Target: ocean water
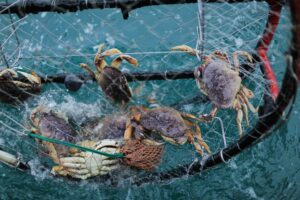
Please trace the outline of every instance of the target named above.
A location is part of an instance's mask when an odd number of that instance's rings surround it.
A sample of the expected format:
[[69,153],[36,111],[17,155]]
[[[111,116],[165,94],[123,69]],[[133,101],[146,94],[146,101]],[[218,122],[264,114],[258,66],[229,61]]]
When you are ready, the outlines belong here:
[[[35,142],[20,134],[28,125],[28,114],[37,104],[46,104],[57,108],[73,117],[78,123],[84,118],[109,114],[118,111],[118,107],[107,101],[95,83],[85,83],[78,92],[69,92],[62,84],[44,84],[42,93],[20,105],[1,104],[0,145],[13,152],[20,152],[30,163],[32,170],[28,172],[21,172],[0,164],[0,199],[152,199],[293,199],[298,199],[300,195],[300,156],[299,138],[300,103],[297,98],[290,119],[271,135],[232,159],[229,163],[220,165],[196,175],[188,176],[162,183],[151,183],[140,186],[130,185],[130,179],[115,176],[113,181],[119,183],[115,185],[109,184],[110,180],[77,181],[64,178],[52,177],[49,173],[50,161],[44,158]],[[7,56],[12,56],[10,64],[28,71],[33,70],[42,75],[65,72],[82,73],[78,63],[86,62],[92,65],[93,57],[81,56],[96,53],[98,43],[104,43],[109,47],[116,47],[125,52],[166,52],[173,46],[181,44],[195,46],[197,38],[197,4],[161,6],[144,8],[133,11],[127,21],[123,20],[120,11],[114,9],[85,11],[65,14],[42,13],[37,15],[29,15],[16,24],[20,45],[10,33],[11,29],[6,27],[11,23],[8,16],[0,16],[0,38]],[[267,5],[263,3],[233,4],[208,4],[205,8],[205,54],[217,49],[227,51],[229,55],[236,49],[252,51],[264,28],[267,15]],[[135,95],[132,104],[147,104],[147,98],[153,98],[161,105],[178,105],[179,109],[197,114],[209,111],[210,104],[181,104],[177,103],[193,98],[196,94],[200,94],[193,80],[130,82],[132,89],[140,87],[141,91]],[[198,62],[196,58],[183,54],[150,54],[145,53],[131,54],[141,62],[138,70],[126,64],[122,65],[123,71],[157,71],[193,69]],[[269,51],[269,56],[280,86],[285,67],[285,54],[290,46],[291,28],[288,8],[284,7],[280,23]],[[197,158],[197,156],[188,144],[177,148],[167,144],[165,157],[160,170],[166,170]],[[214,122],[206,125],[201,125],[203,136],[214,151],[220,150],[222,143],[219,124]],[[224,111],[217,113],[223,121],[229,144],[235,142],[238,138],[233,111]],[[260,105],[263,92],[263,78],[257,69],[246,83],[255,93],[253,104]],[[256,114],[250,114],[250,125],[254,125],[257,119]],[[140,175],[136,172],[129,172],[129,175]]]

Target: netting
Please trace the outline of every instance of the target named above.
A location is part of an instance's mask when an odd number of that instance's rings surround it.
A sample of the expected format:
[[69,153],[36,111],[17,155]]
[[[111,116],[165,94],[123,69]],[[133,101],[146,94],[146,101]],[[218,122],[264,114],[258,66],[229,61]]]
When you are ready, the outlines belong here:
[[[87,79],[79,90],[75,92],[66,89],[65,85],[60,83],[42,83],[42,93],[34,94],[24,102],[18,101],[12,104],[5,103],[0,105],[1,109],[0,144],[3,149],[22,154],[23,158],[29,162],[34,173],[42,165],[50,170],[53,164],[47,159],[45,150],[25,134],[31,128],[29,114],[37,106],[42,105],[63,115],[76,129],[80,129],[82,125],[95,119],[110,119],[123,115],[130,106],[141,105],[148,107],[166,106],[174,108],[181,112],[188,113],[198,116],[210,113],[213,106],[204,94],[200,92],[193,78],[176,80],[176,76],[169,79],[144,81],[138,80],[131,81],[129,84],[133,92],[133,97],[127,106],[119,106],[106,97],[96,82],[80,67],[80,63],[86,63],[94,69],[94,58],[99,45],[105,43],[106,49],[118,48],[125,54],[137,58],[140,67],[134,68],[124,61],[121,65],[121,71],[127,73],[158,73],[163,74],[169,71],[175,71],[190,70],[193,75],[194,68],[200,66],[201,56],[210,54],[216,50],[226,52],[229,58],[229,62],[233,65],[233,51],[245,51],[257,57],[262,56],[256,54],[257,45],[263,34],[269,14],[269,4],[265,2],[253,2],[229,4],[225,2],[219,3],[200,2],[189,4],[165,5],[146,7],[131,11],[128,20],[122,20],[122,12],[116,9],[92,10],[84,10],[79,12],[62,14],[46,12],[26,15],[21,18],[14,14],[1,15],[0,39],[1,53],[0,66],[29,73],[33,71],[45,80],[49,76],[57,76],[61,74],[81,74]],[[220,152],[225,148],[236,143],[240,140],[236,118],[237,113],[235,109],[218,109],[217,115],[211,122],[205,123],[196,122],[200,127],[203,139],[208,145],[213,154]],[[258,62],[251,65],[247,59],[240,59],[241,67],[240,74],[243,78],[243,85],[251,90],[255,97],[248,99],[255,107],[263,107],[276,96],[268,86],[274,84],[274,80],[268,80],[269,76],[265,72],[264,63]],[[271,44],[267,53],[272,67],[276,75],[278,85],[281,86],[286,68],[285,55],[290,46],[291,26],[289,8],[283,7],[281,13],[274,13],[280,16],[280,21]],[[159,166],[155,168],[154,172],[162,173],[180,166],[184,166],[201,160],[205,161],[210,155],[206,154],[202,155],[198,154],[192,144],[176,145],[166,142],[163,156]],[[113,177],[121,182],[128,177],[141,176],[147,177],[148,171],[127,168],[123,171],[119,170],[112,172]],[[248,109],[250,125],[246,126],[245,118],[241,122],[244,135],[254,128],[259,120],[269,114],[267,108],[264,114],[253,113]],[[184,52],[171,51],[172,46],[187,45],[197,49],[199,53],[198,57],[190,55]],[[116,57],[112,56],[105,58],[108,64]],[[118,130],[110,130],[115,133],[121,129],[125,122],[122,122]],[[33,175],[42,176],[44,172],[39,171]],[[94,126],[92,132],[98,127]],[[197,131],[193,126],[192,131]]]

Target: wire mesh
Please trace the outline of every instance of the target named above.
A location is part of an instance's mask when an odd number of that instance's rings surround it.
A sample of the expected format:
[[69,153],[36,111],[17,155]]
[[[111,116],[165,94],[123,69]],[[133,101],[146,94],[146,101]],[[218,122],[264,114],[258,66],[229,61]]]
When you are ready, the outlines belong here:
[[[184,53],[170,51],[171,47],[183,44],[195,47],[199,38],[197,30],[200,21],[204,26],[204,33],[203,54],[207,55],[217,50],[226,52],[232,63],[232,53],[237,50],[241,50],[253,53],[264,30],[269,8],[268,4],[264,2],[254,2],[232,4],[226,3],[209,3],[205,3],[204,18],[198,17],[200,8],[195,4],[189,4],[148,7],[132,11],[128,20],[123,21],[121,11],[116,9],[98,10],[86,10],[82,12],[61,14],[46,12],[34,15],[27,15],[20,19],[15,15],[1,15],[0,39],[1,43],[1,66],[28,72],[34,71],[42,76],[63,73],[73,74],[83,73],[83,69],[79,68],[79,63],[88,63],[92,68],[95,54],[100,43],[105,43],[108,48],[118,48],[123,52],[136,58],[141,66],[136,69],[124,62],[121,68],[123,72],[164,72],[168,70],[192,70],[201,64],[197,58]],[[33,141],[23,136],[24,131],[30,128],[28,116],[32,109],[41,104],[62,113],[79,126],[85,121],[91,118],[99,118],[109,115],[121,113],[122,108],[108,100],[95,82],[87,81],[78,92],[70,92],[61,84],[54,83],[44,84],[42,93],[16,105],[1,104],[1,119],[2,145],[16,152],[21,152],[27,160],[45,160],[38,152],[45,155],[44,150]],[[172,106],[181,111],[190,113],[198,116],[210,112],[212,106],[210,102],[188,101],[196,96],[204,96],[197,87],[194,80],[166,80],[162,81],[136,81],[129,84],[134,92],[132,101],[128,105],[142,105],[149,106],[149,102],[155,100],[156,104],[163,106]],[[203,138],[214,154],[225,147],[224,143],[233,144],[239,140],[236,118],[236,111],[232,109],[222,109],[217,114],[218,118],[209,123],[200,123]],[[287,31],[291,26],[288,9],[284,8],[281,16],[281,20],[268,53],[272,66],[281,85],[285,68],[284,53],[288,50],[291,33]],[[161,164],[155,172],[163,172],[178,166],[190,163],[202,158],[191,145],[174,146],[166,142],[165,151]],[[262,106],[264,102],[264,95],[270,94],[265,85],[269,84],[257,63],[255,70],[251,73],[241,69],[245,76],[243,84],[254,92],[255,97],[249,101],[256,107]],[[249,128],[243,120],[242,126],[245,133],[256,125],[259,118],[258,114],[249,111]],[[130,170],[122,173],[116,172],[113,176],[118,176],[122,179],[128,175],[136,175],[148,173],[143,171]],[[108,57],[108,64],[113,60]]]

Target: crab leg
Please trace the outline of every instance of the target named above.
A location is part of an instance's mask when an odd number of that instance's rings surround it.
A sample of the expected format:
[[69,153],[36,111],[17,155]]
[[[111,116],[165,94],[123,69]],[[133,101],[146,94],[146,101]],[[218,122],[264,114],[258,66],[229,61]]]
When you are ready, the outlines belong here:
[[194,49],[186,45],[181,45],[173,47],[170,49],[173,51],[181,51],[186,52],[191,55],[196,56],[197,54],[197,50]]
[[210,113],[208,114],[201,115],[199,118],[203,121],[201,122],[205,121],[203,122],[210,122],[216,115],[218,109],[214,104],[213,107]]
[[248,98],[253,98],[254,97],[254,93],[249,89],[246,87],[242,85],[241,88],[242,93]]
[[[197,141],[200,146],[204,147],[205,150],[210,154],[211,154],[210,148],[209,147],[205,141],[203,140],[200,127],[195,123],[192,122],[188,120],[184,120],[187,125],[191,127],[195,127],[196,131],[196,135]],[[195,146],[196,149],[200,147],[198,147],[196,148],[195,144],[194,146]]]
[[94,62],[95,65],[98,72],[101,72],[107,65],[107,64],[104,59],[104,55],[101,54],[102,50],[105,46],[104,44],[100,44],[98,48],[98,50],[95,57]]
[[255,107],[249,102],[248,98],[245,94],[241,93],[244,95],[241,95],[241,96],[246,104],[250,110],[251,112],[256,113],[258,110],[258,106],[257,108],[253,108]]
[[24,83],[20,81],[11,81],[18,87],[29,88],[33,86],[27,83]]
[[188,140],[190,144],[192,144],[194,146],[196,150],[199,154],[203,155],[203,152],[200,145],[197,143],[195,141],[193,134],[191,130],[189,130],[186,134]]
[[[46,142],[42,141],[42,144],[46,146],[49,152],[49,155],[55,163],[58,163],[56,164],[60,163],[60,159],[59,158],[56,150],[53,144],[49,142]],[[39,130],[36,128],[31,128],[31,132],[33,132],[35,134],[40,134]]]
[[246,102],[245,104],[245,99],[246,97],[242,94],[238,94],[237,96],[237,100],[239,103],[238,109],[241,109],[243,113],[244,117],[245,115],[246,126],[250,126],[249,125],[248,108]]
[[211,57],[215,56],[216,57],[219,59],[229,63],[229,60],[227,54],[219,50],[216,50],[210,54]]
[[49,151],[49,155],[55,163],[60,163],[60,159],[59,158],[56,150],[53,144],[48,142],[43,142],[44,145],[48,147],[47,148]]
[[236,121],[238,129],[238,131],[241,138],[243,134],[242,125],[241,123],[243,118],[243,111],[241,109],[237,109],[237,114]]
[[206,151],[210,154],[211,154],[210,148],[209,147],[205,141],[203,140],[200,127],[198,125],[194,124],[196,129],[196,137],[199,144],[204,147]]
[[204,122],[203,121],[202,119],[195,116],[191,114],[187,113],[184,113],[182,112],[180,113],[183,118],[187,118],[195,120],[200,122]]
[[88,65],[84,63],[80,63],[80,67],[84,69],[94,78],[95,78],[95,74]]
[[130,122],[130,121],[129,119],[126,123],[126,129],[124,133],[124,140],[127,141],[131,139],[132,137],[133,132],[133,128]]
[[242,51],[235,51],[233,54],[233,64],[235,68],[236,71],[239,72],[240,68],[238,57],[238,55],[239,55],[243,56],[247,58],[249,62],[253,63],[253,58],[248,52]]
[[243,113],[245,117],[246,124],[247,128],[249,125],[248,110],[248,108],[246,104],[244,103],[241,104]]

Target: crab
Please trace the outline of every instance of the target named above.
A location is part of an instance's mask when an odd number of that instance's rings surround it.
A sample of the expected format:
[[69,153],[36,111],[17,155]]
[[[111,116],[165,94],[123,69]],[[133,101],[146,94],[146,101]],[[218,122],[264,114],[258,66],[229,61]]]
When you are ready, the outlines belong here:
[[[197,124],[190,120],[200,120],[192,115],[187,113],[183,113],[169,107],[158,107],[150,109],[140,106],[136,106],[131,108],[131,120],[128,120],[126,124],[126,130],[124,134],[124,140],[130,140],[133,136],[138,137],[138,136],[147,137],[147,133],[153,133],[160,136],[166,141],[172,144],[177,145],[182,145],[188,141],[190,143],[194,146],[197,152],[203,155],[202,146],[210,154],[211,152],[208,145],[206,143],[202,138],[200,128]],[[193,132],[193,127],[197,131]],[[197,142],[195,140],[194,135],[196,136]]]
[[[164,144],[156,142],[152,139],[149,139],[141,137],[132,138],[129,142],[124,140],[124,133],[126,130],[126,124],[128,120],[130,113],[124,113],[112,114],[101,118],[97,117],[90,118],[85,121],[80,125],[80,129],[84,137],[92,135],[93,136],[92,140],[97,141],[112,140],[119,141],[120,147],[120,152],[122,152],[124,156],[120,161],[122,163],[126,166],[144,170],[152,170],[158,166],[163,155]],[[70,162],[69,161],[68,165],[75,165],[78,163]]]
[[[52,110],[46,108],[42,106],[39,106],[32,110],[30,115],[30,119],[33,126],[31,129],[31,131],[42,136],[55,139],[74,143],[78,141],[77,137],[78,133],[69,125],[65,117],[60,115]],[[42,141],[43,146],[45,146],[48,151],[49,155],[55,163],[59,163],[59,156],[68,156],[70,148],[64,146],[51,143]]]
[[[112,160],[104,156],[87,152],[81,152],[77,149],[72,148],[44,141],[41,142],[46,148],[50,157],[55,163],[60,165],[52,167],[52,173],[56,175],[69,176],[76,178],[85,179],[94,176],[106,174],[115,169],[118,168],[118,160]],[[82,138],[80,134],[74,130],[65,117],[60,114],[53,111],[42,106],[39,106],[33,110],[30,115],[30,119],[33,125],[32,132],[39,134],[45,137],[78,144],[78,145],[110,153],[117,153],[120,146],[119,140],[109,140],[105,139],[101,140],[88,140],[80,141]]]
[[123,139],[124,133],[126,129],[126,124],[128,116],[125,114],[122,114],[118,115],[113,115],[105,116],[104,118],[100,118],[96,117],[97,118],[88,119],[81,124],[81,129],[80,127],[81,135],[88,135],[89,138],[93,137],[93,140],[114,139]]
[[19,70],[15,70],[7,68],[8,69],[0,69],[0,100],[4,101],[5,102],[12,102],[25,100],[29,97],[40,92],[41,90],[41,81],[40,77],[33,72],[31,73],[33,74],[26,73]]
[[[256,114],[257,110],[249,101],[249,99],[253,98],[254,94],[252,91],[242,84],[242,80],[240,76],[240,66],[238,57],[239,55],[245,57],[250,63],[254,62],[253,58],[248,52],[242,51],[235,51],[232,56],[233,60],[233,63],[231,63],[226,54],[218,50],[216,50],[209,55],[203,57],[204,63],[199,67],[195,69],[195,74],[196,82],[200,90],[209,98],[212,103],[212,108],[211,112],[200,117],[202,119],[205,121],[211,121],[216,115],[218,109],[226,109],[231,108],[236,110],[237,114],[236,121],[240,138],[243,134],[242,124],[243,117],[245,117],[246,125],[249,126],[248,109],[252,112]],[[195,56],[197,55],[197,50],[185,45],[181,45],[172,48],[172,50],[183,51]]]
[[[129,63],[134,66],[138,66],[138,61],[134,58],[128,55],[123,54],[121,51],[115,48],[110,49],[103,52],[104,44],[100,44],[94,60],[94,63],[96,67],[95,73],[87,64],[81,63],[80,65],[83,69],[87,70],[92,77],[97,80],[98,83],[101,87],[106,96],[116,103],[120,103],[124,104],[129,102],[132,96],[132,93],[126,78],[119,68],[122,61],[125,60]],[[118,55],[112,62],[110,66],[105,62],[104,58],[116,54]]]

